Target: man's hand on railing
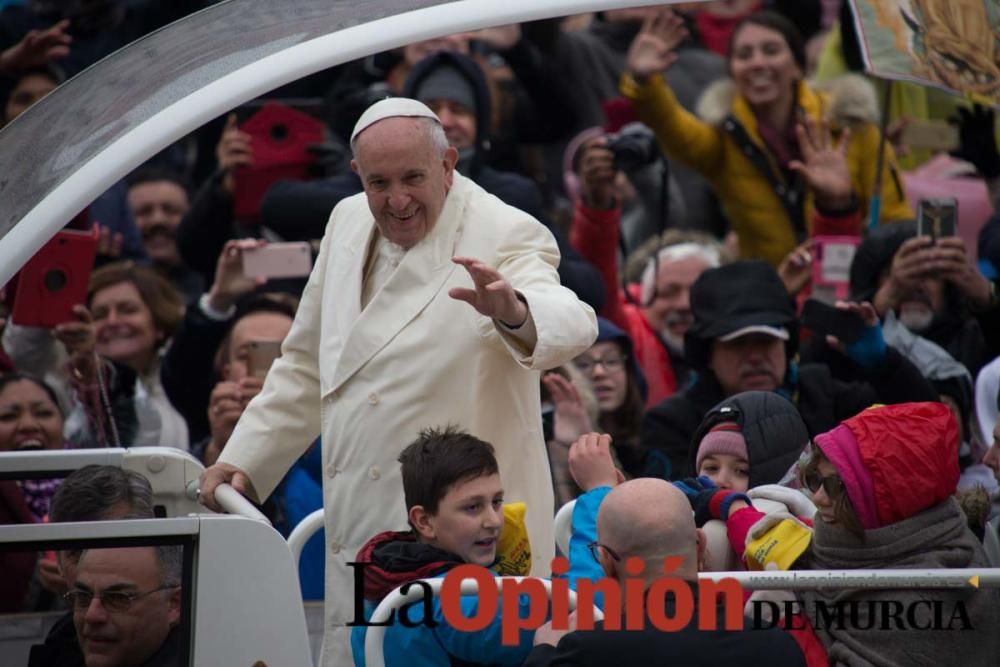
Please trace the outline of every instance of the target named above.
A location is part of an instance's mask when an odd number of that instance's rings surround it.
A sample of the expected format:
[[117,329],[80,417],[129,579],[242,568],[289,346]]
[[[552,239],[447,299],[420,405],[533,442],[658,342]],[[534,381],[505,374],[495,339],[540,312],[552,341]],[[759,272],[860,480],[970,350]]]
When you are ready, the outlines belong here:
[[216,512],[221,512],[225,511],[216,498],[215,491],[220,484],[228,484],[241,494],[255,502],[259,502],[257,495],[249,478],[243,471],[232,465],[224,463],[216,463],[203,471],[200,478],[198,496],[199,501],[208,508]]

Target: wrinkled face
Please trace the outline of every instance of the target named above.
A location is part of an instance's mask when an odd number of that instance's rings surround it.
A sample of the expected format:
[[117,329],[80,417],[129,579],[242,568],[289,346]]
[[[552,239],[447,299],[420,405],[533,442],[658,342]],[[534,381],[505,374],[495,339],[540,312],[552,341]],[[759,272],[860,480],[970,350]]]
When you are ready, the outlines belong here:
[[50,78],[41,74],[30,74],[21,79],[9,96],[4,112],[5,123],[8,123],[18,116],[57,87],[57,83]]
[[260,312],[250,314],[240,319],[233,328],[230,337],[229,359],[224,367],[222,373],[225,380],[237,382],[249,375],[249,350],[251,341],[260,340],[284,341],[292,325],[292,319],[285,314],[273,312]]
[[149,181],[136,184],[129,189],[127,198],[130,210],[143,239],[144,248],[151,259],[156,263],[168,266],[177,266],[181,264],[180,254],[176,243],[176,230],[189,207],[188,196],[183,187],[171,181]]
[[504,494],[499,474],[465,479],[452,486],[439,503],[437,514],[428,517],[428,527],[420,533],[427,543],[459,556],[465,562],[486,567],[492,565],[495,559],[498,540],[504,521],[502,507]]
[[918,282],[901,296],[897,308],[897,315],[901,323],[912,331],[917,332],[923,331],[930,327],[936,316],[944,310],[945,304],[945,283],[943,279],[935,277],[926,277]]
[[590,380],[601,412],[614,412],[625,402],[628,387],[627,360],[620,345],[614,341],[597,342],[585,353],[575,359],[574,364],[581,373]]
[[756,109],[778,104],[791,104],[794,84],[803,76],[785,39],[779,32],[759,25],[748,24],[740,28],[734,38],[729,65],[732,77],[741,95]]
[[381,120],[363,131],[357,138],[355,158],[352,162],[352,168],[361,178],[370,209],[380,232],[388,240],[408,249],[420,241],[432,230],[444,206],[445,200],[452,183],[457,155],[456,149],[449,147],[443,154],[435,148],[426,128],[426,122],[420,119],[398,117]]
[[764,333],[751,333],[727,342],[716,340],[713,344],[710,365],[727,396],[746,391],[773,391],[780,387],[784,381],[787,361],[784,341]]
[[45,390],[31,380],[20,380],[8,383],[0,393],[0,452],[9,451],[52,449],[61,449],[64,444],[62,415]]
[[75,585],[77,589],[94,595],[88,607],[73,609],[74,624],[87,667],[113,667],[142,664],[160,648],[170,629],[180,621],[180,590],[176,588],[152,593],[134,599],[127,611],[111,611],[105,608],[98,596],[102,591],[117,591],[131,593],[146,593],[162,586],[155,551],[152,547],[114,549],[91,549],[85,553],[78,563]]
[[152,314],[136,287],[131,282],[122,282],[98,291],[93,295],[90,305],[96,332],[97,350],[99,354],[126,365],[140,373],[146,370],[154,356],[158,337]]
[[995,477],[1000,481],[1000,420],[994,427],[993,434],[993,440],[992,445],[984,457],[983,464],[992,469]]
[[471,147],[475,144],[477,133],[476,118],[472,110],[455,101],[443,99],[432,99],[425,102],[430,109],[440,118],[450,145],[460,150]]
[[656,284],[655,296],[651,304],[644,308],[644,315],[652,327],[661,334],[665,340],[677,350],[683,350],[684,336],[694,321],[690,309],[690,288],[697,279],[710,266],[698,256],[689,258],[659,263]]
[[706,456],[699,467],[698,474],[707,476],[720,488],[742,492],[746,492],[749,488],[749,462],[744,458],[736,455],[719,453]]

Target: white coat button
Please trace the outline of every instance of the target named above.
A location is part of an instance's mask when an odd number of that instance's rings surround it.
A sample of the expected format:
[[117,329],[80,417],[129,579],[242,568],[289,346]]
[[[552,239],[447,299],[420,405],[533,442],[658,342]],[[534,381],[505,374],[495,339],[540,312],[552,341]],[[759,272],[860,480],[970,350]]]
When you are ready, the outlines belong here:
[[377,405],[379,402],[379,396],[375,393],[371,393],[368,398],[368,400],[369,404],[373,405]]
[[337,471],[334,465],[330,463],[326,469],[327,476],[332,479],[337,475]]
[[341,547],[338,543],[334,542],[330,542],[330,552],[333,554],[337,554],[341,551]]
[[380,472],[377,467],[373,466],[368,470],[368,475],[371,480],[376,480],[380,478]]

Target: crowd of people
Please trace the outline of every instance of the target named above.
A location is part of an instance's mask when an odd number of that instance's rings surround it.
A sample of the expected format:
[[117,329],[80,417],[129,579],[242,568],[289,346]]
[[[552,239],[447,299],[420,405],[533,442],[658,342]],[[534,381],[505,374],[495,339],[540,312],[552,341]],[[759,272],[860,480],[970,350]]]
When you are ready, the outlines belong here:
[[[53,329],[19,324],[8,292],[0,348],[0,452],[139,446],[177,447],[204,464],[200,499],[213,510],[218,483],[231,483],[287,533],[311,511],[326,505],[325,531],[308,544],[299,570],[304,599],[325,599],[324,665],[364,664],[364,627],[347,627],[355,612],[353,561],[364,561],[366,614],[395,586],[471,563],[502,573],[551,577],[556,510],[575,500],[566,579],[635,578],[628,559],[645,562],[644,589],[655,587],[667,556],[685,560],[673,574],[697,589],[698,571],[732,569],[1000,568],[1000,326],[1000,211],[944,235],[928,234],[909,174],[929,157],[902,132],[881,130],[877,83],[862,73],[851,3],[835,0],[721,0],[602,12],[451,35],[346,63],[269,93],[290,123],[306,110],[324,129],[298,179],[266,177],[275,169],[248,119],[262,103],[235,109],[157,155],[104,193],[68,226],[94,229],[98,249],[85,301]],[[386,664],[595,664],[678,655],[681,664],[750,664],[765,655],[777,665],[999,664],[997,590],[974,591],[794,591],[803,619],[791,629],[655,631],[656,610],[642,631],[617,630],[609,617],[593,631],[543,627],[502,644],[500,619],[477,634],[450,628],[439,605],[428,608],[437,624],[386,632]],[[148,548],[1,555],[0,612],[69,610],[30,664],[169,665],[179,652],[180,560],[174,549]],[[213,1],[0,2],[0,91],[4,126],[76,73],[147,33]],[[0,523],[152,518],[148,482],[118,470],[82,469],[67,479],[0,481]],[[1000,190],[1000,153],[992,111],[921,89],[937,103],[901,111],[920,120],[956,124],[959,142],[947,158],[990,199]],[[969,621],[961,640],[918,630],[932,612],[894,630],[828,626],[816,608],[849,602],[914,605],[927,597]],[[247,271],[247,257],[279,243],[309,243],[312,274],[272,277]],[[674,616],[681,596],[667,597],[665,616]],[[740,603],[779,600],[771,590]],[[519,530],[518,554],[503,535]]]

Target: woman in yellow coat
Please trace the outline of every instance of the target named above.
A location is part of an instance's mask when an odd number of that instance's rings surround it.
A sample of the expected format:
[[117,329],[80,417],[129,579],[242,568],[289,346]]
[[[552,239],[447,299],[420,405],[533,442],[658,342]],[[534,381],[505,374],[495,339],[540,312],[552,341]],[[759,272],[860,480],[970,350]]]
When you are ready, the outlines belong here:
[[[742,257],[763,258],[776,266],[797,244],[812,234],[815,213],[840,218],[859,212],[865,217],[876,182],[879,130],[874,121],[878,113],[871,87],[857,76],[835,82],[828,91],[816,91],[803,81],[805,54],[801,37],[784,16],[766,11],[749,16],[733,32],[729,56],[731,80],[710,87],[699,106],[702,119],[682,108],[661,74],[677,58],[673,50],[686,34],[681,20],[666,9],[647,20],[631,46],[621,84],[622,93],[631,99],[640,119],[654,130],[664,152],[702,173],[711,182],[739,239]],[[880,221],[884,222],[913,218],[891,148],[886,145]],[[861,233],[860,223],[855,223],[854,233]]]

